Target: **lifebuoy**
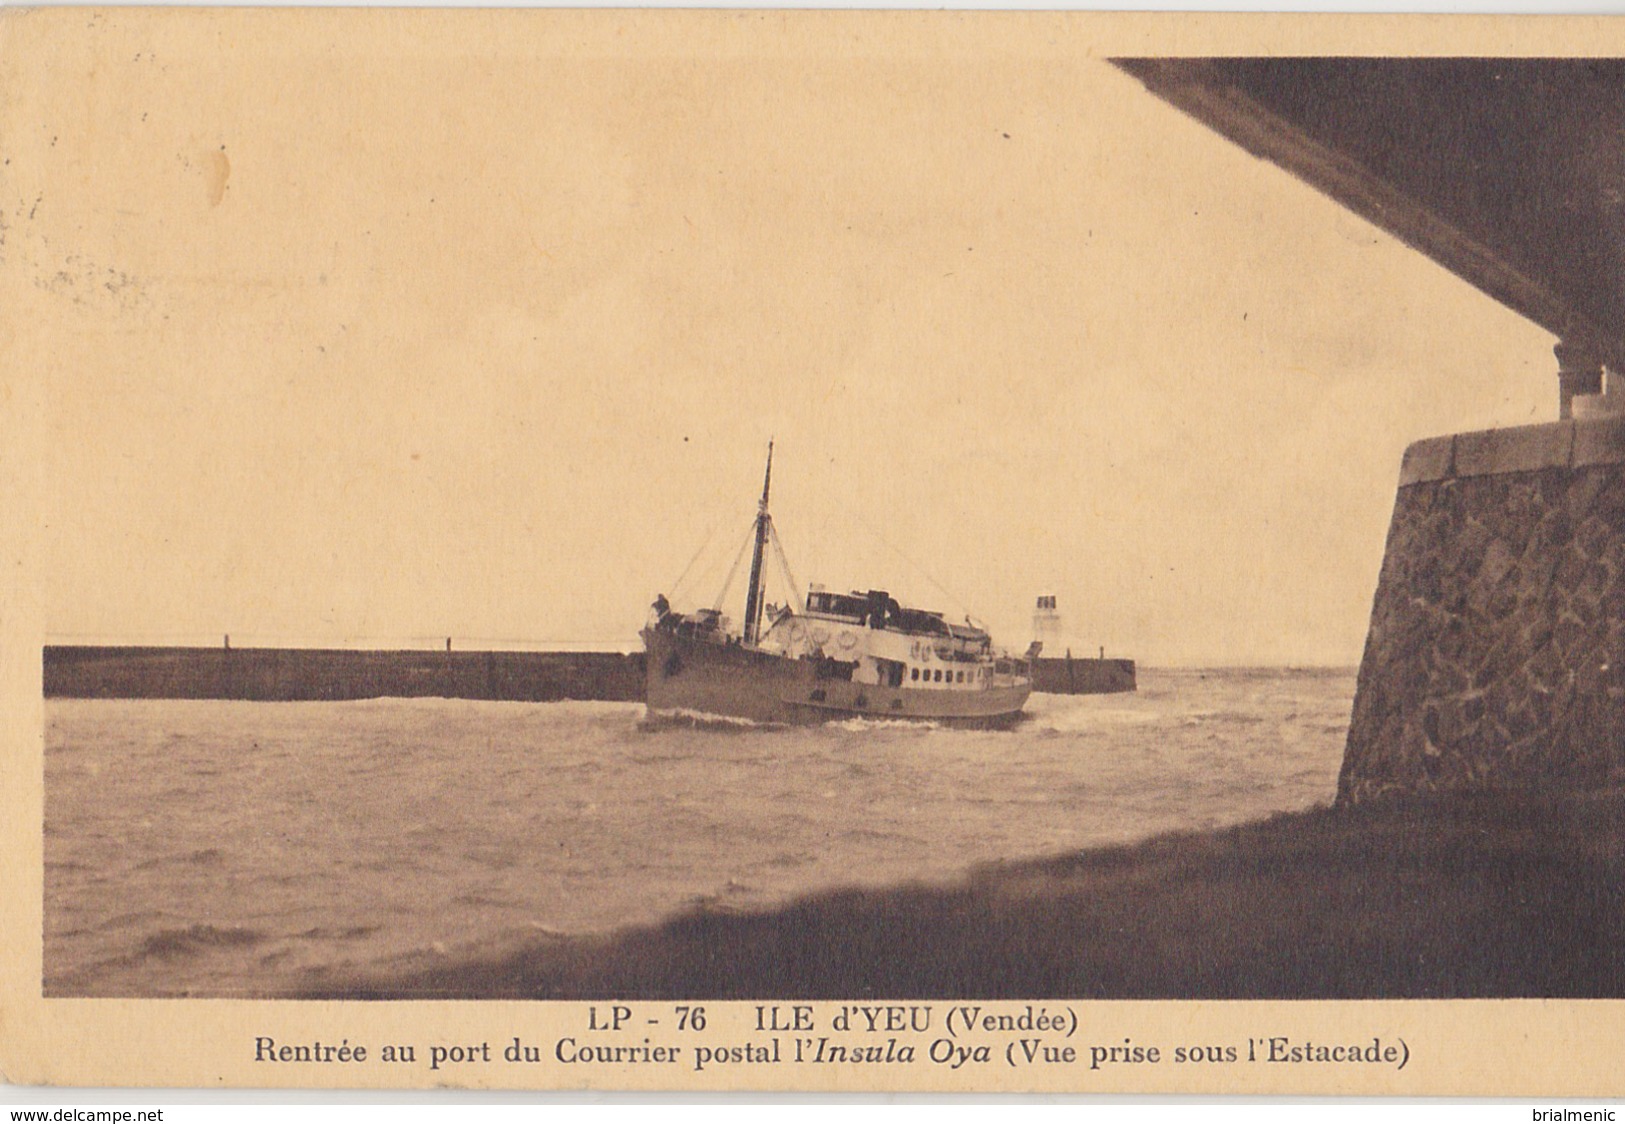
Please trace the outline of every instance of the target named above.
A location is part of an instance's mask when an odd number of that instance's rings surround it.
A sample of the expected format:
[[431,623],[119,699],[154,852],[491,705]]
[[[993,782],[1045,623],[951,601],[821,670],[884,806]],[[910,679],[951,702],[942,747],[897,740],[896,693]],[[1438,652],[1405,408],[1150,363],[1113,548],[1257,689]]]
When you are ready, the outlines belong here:
[[830,637],[830,633],[828,629],[821,626],[813,627],[811,635],[814,642],[821,645],[827,642]]
[[804,624],[798,621],[791,623],[789,631],[790,638],[794,641],[798,642],[804,639],[807,634],[807,630]]
[[840,633],[837,641],[840,647],[845,650],[849,650],[856,646],[857,638],[853,632],[849,631],[844,631]]

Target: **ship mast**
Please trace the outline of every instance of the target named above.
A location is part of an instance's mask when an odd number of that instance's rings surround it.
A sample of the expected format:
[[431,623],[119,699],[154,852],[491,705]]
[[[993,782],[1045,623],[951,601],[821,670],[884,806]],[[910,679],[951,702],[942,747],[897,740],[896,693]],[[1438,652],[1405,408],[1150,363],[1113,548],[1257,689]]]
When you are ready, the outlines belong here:
[[770,439],[763,489],[755,523],[753,551],[743,626],[743,642],[748,645],[755,643],[758,638],[762,608],[762,571],[765,547],[768,540],[771,526],[771,518],[768,512],[768,505],[773,444]]

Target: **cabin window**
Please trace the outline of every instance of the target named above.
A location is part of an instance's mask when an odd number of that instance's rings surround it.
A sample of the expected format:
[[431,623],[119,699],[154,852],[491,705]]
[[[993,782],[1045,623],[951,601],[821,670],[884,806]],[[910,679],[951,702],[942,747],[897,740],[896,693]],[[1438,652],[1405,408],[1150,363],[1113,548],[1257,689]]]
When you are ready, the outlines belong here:
[[891,687],[899,687],[903,680],[904,665],[899,661],[884,659],[876,659],[877,680],[880,684]]
[[933,674],[933,681],[940,682],[942,678],[942,673],[941,669],[936,669]]
[[919,667],[915,667],[911,669],[911,680],[917,681],[919,678]]

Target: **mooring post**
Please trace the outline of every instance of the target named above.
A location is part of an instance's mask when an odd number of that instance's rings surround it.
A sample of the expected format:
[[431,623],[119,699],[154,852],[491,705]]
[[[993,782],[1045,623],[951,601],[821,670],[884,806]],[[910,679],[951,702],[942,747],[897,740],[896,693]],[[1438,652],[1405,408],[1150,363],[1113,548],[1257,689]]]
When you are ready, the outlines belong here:
[[216,678],[214,697],[230,699],[242,697],[242,687],[237,681],[236,667],[237,661],[233,660],[229,634],[223,634],[222,660],[219,665],[219,673]]

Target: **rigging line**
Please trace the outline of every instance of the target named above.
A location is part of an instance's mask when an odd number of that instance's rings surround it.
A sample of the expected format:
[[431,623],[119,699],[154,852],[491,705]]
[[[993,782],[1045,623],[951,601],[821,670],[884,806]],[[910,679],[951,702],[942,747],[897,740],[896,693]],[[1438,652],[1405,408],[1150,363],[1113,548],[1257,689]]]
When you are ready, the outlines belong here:
[[944,586],[922,566],[907,555],[883,536],[878,528],[856,513],[852,513],[852,517],[872,534],[885,546],[912,567],[960,610],[968,615],[969,611],[967,603]]
[[734,580],[747,549],[753,544],[755,535],[755,525],[753,520],[751,533],[742,545],[731,566],[722,588],[719,592],[712,608],[720,613],[725,598]]
[[787,603],[793,605],[800,596],[801,587],[796,581],[789,565],[788,559],[773,523],[769,521],[768,527],[771,540],[778,561],[789,586]]
[[706,534],[700,546],[683,570],[672,587],[672,597],[676,596],[695,564],[714,538],[720,524],[713,524]]

